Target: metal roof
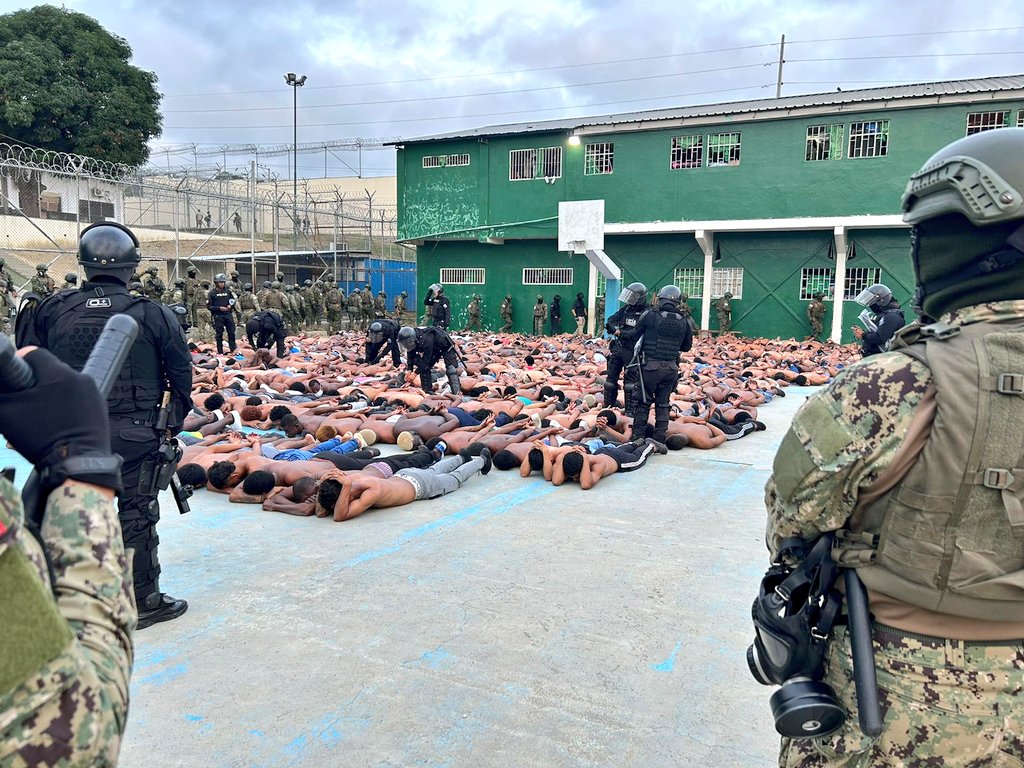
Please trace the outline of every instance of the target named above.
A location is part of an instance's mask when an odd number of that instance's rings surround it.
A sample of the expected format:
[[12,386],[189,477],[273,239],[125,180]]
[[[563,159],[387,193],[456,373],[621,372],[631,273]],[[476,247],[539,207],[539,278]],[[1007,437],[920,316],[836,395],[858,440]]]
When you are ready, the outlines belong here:
[[1024,74],[994,77],[886,86],[871,88],[699,105],[604,115],[488,126],[447,133],[399,140],[388,144],[399,144],[529,133],[568,131],[594,126],[638,123],[813,108],[824,108],[927,97],[953,97],[1024,89]]

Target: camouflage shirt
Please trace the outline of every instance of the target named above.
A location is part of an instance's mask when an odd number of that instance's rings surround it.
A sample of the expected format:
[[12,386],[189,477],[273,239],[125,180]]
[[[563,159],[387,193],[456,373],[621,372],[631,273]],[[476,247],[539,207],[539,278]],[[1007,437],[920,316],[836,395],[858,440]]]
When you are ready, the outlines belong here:
[[[88,486],[68,482],[48,497],[42,535],[57,577],[57,634],[50,630],[49,637],[64,637],[64,642],[21,683],[0,691],[0,766],[115,766],[127,717],[129,682],[133,658],[131,634],[137,621],[128,562],[123,545],[115,502]],[[11,483],[0,479],[0,552],[11,546],[18,551],[3,554],[27,558],[22,577],[34,580],[48,594],[50,583],[41,548],[33,536],[18,530],[22,514],[20,498]],[[53,598],[40,594],[42,601],[37,616],[47,614]],[[22,650],[22,659],[35,649]],[[5,647],[4,654],[17,655]]]
[[[872,484],[891,464],[902,445],[912,419],[933,377],[927,366],[897,351],[869,357],[844,369],[824,390],[815,394],[799,409],[775,456],[773,472],[766,485],[765,501],[768,513],[767,543],[774,558],[782,538],[791,536],[808,537],[843,527],[856,507],[860,490]],[[956,326],[982,322],[992,323],[1024,317],[1024,299],[976,305],[945,314],[939,321]]]

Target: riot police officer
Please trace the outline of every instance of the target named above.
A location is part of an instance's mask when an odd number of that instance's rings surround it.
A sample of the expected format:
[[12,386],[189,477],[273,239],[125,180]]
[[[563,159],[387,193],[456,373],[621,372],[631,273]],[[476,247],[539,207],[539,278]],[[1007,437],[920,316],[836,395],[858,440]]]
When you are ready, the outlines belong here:
[[451,321],[451,311],[449,298],[444,295],[444,287],[436,282],[428,288],[424,303],[429,324],[442,329],[447,329]]
[[401,328],[397,336],[398,344],[407,351],[407,366],[410,371],[415,371],[420,380],[420,388],[429,393],[432,389],[433,382],[431,369],[440,360],[444,360],[447,378],[453,394],[461,394],[461,386],[458,374],[459,357],[453,341],[444,329],[437,327],[415,328],[407,326]]
[[229,349],[232,353],[236,350],[235,329],[235,323],[233,317],[233,311],[236,300],[232,292],[227,286],[227,275],[218,272],[214,279],[214,287],[209,291],[207,304],[212,316],[218,354],[223,354],[223,343],[225,329],[227,333]]
[[79,291],[59,293],[43,302],[31,315],[19,319],[18,346],[33,344],[47,349],[74,368],[82,369],[108,317],[124,312],[138,321],[141,330],[108,398],[112,451],[122,457],[121,479],[124,489],[119,501],[119,514],[125,547],[134,549],[133,570],[135,596],[139,611],[139,628],[178,617],[187,610],[187,603],[159,591],[158,535],[155,527],[159,517],[157,477],[163,464],[159,450],[163,436],[155,430],[164,391],[171,392],[167,426],[172,435],[180,430],[184,415],[191,410],[191,359],[182,330],[172,310],[143,297],[131,297],[125,285],[141,258],[139,242],[130,229],[113,222],[97,222],[83,230],[79,245],[79,261],[87,277]]
[[256,312],[246,321],[245,330],[250,345],[254,350],[262,347],[269,348],[271,340],[276,343],[276,350],[278,358],[285,357],[285,347],[284,343],[286,334],[285,324],[280,314],[276,311],[265,309]]
[[905,325],[904,314],[900,304],[896,302],[890,289],[883,284],[874,284],[862,291],[854,300],[866,308],[859,317],[867,330],[855,326],[853,330],[854,336],[862,342],[862,356],[866,357],[884,351],[888,343],[899,329]]
[[397,339],[400,328],[398,321],[386,318],[380,318],[371,323],[368,328],[365,347],[365,357],[364,362],[368,365],[375,365],[386,353],[390,352],[393,364],[396,368],[402,363]]
[[638,377],[636,368],[626,368],[634,356],[634,347],[638,337],[637,325],[646,308],[647,287],[642,283],[633,281],[620,292],[619,301],[622,305],[606,322],[605,330],[613,337],[610,346],[606,380],[604,386],[604,401],[606,408],[616,406],[619,388],[618,379],[625,369],[623,380],[625,413],[631,414],[633,406],[633,389]]
[[673,285],[668,285],[659,290],[657,308],[644,312],[637,326],[637,337],[643,340],[638,354],[639,376],[638,384],[640,391],[634,395],[635,406],[632,439],[645,439],[651,405],[655,407],[654,439],[662,443],[666,439],[670,413],[670,395],[675,389],[679,376],[679,352],[689,351],[692,345],[692,330],[680,308],[681,290]]

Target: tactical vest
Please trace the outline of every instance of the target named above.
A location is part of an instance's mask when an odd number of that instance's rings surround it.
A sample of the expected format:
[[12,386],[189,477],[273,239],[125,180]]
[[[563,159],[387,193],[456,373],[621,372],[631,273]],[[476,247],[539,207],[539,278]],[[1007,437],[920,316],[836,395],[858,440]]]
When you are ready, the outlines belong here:
[[935,324],[918,329],[913,326],[895,338],[892,349],[925,363],[932,373],[935,396],[934,426],[916,456],[898,456],[893,466],[911,464],[902,476],[880,478],[874,489],[864,489],[867,501],[858,505],[835,559],[855,566],[867,587],[913,605],[946,614],[998,621],[1024,621],[1024,431],[1024,318],[1007,322],[967,324],[961,327]]
[[688,326],[683,316],[679,312],[667,311],[654,311],[656,318],[654,326],[654,333],[646,330],[641,348],[647,360],[668,361],[678,362],[681,342],[686,334]]
[[62,304],[49,318],[49,325],[46,331],[46,347],[57,357],[75,369],[80,371],[84,366],[107,320],[113,315],[122,313],[131,316],[139,323],[140,332],[108,396],[108,412],[112,415],[148,418],[159,404],[165,386],[160,351],[154,344],[152,328],[146,329],[146,298],[130,296],[120,291],[107,291],[99,286],[92,289],[61,295],[51,300]]
[[246,310],[251,310],[256,308],[256,300],[254,295],[249,291],[244,291],[240,294],[238,302],[241,309]]
[[619,328],[620,332],[618,338],[622,345],[627,346],[631,351],[636,341],[637,326],[639,319],[647,309],[646,307],[637,307],[630,305],[624,310],[619,323]]

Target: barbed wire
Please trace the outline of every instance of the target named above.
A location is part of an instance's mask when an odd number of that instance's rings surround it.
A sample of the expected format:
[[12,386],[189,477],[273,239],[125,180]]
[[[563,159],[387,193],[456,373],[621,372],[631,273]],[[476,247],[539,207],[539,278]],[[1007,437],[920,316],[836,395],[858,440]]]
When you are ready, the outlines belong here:
[[81,175],[120,182],[129,182],[135,179],[137,175],[136,169],[125,164],[113,163],[86,156],[5,143],[0,143],[0,164],[34,171],[60,173],[75,176]]

